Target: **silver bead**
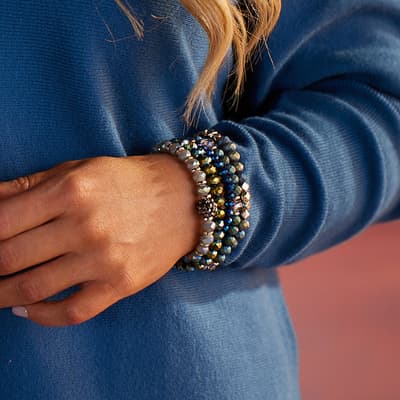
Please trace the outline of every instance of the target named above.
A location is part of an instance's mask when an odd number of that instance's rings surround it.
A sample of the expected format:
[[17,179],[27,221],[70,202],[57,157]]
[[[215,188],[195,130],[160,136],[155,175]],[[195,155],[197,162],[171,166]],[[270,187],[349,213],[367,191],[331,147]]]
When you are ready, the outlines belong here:
[[212,232],[214,231],[216,227],[216,223],[213,221],[212,220],[208,220],[208,221],[203,222],[203,230],[206,232]]
[[200,185],[202,186],[199,186],[197,191],[199,195],[204,196],[205,196],[210,192],[211,188],[209,186],[205,185]]
[[209,249],[208,247],[199,245],[199,246],[196,247],[196,251],[200,254],[202,255],[206,255],[208,253]]
[[207,246],[211,245],[214,241],[214,237],[211,233],[211,235],[206,235],[201,237],[200,242],[202,246]]
[[201,182],[206,180],[206,173],[201,170],[198,170],[193,173],[193,178],[195,182]]
[[250,187],[248,183],[246,182],[245,181],[242,185],[242,189],[247,192],[248,191]]
[[186,165],[189,169],[194,170],[198,168],[199,168],[200,164],[198,160],[192,157],[189,157],[189,158],[185,160]]
[[176,152],[176,154],[180,160],[184,160],[190,157],[191,155],[190,151],[187,150],[183,148],[179,148]]
[[179,147],[180,149],[180,144],[178,143],[173,143],[169,146],[168,151],[169,153],[174,154],[176,153],[174,152],[176,152]]

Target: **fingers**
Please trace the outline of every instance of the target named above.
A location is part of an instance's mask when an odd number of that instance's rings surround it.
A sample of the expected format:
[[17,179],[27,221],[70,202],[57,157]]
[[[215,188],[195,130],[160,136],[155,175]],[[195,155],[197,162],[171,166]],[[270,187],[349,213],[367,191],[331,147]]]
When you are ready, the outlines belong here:
[[64,254],[72,250],[74,238],[73,231],[70,220],[61,217],[33,229],[29,230],[11,238],[0,242],[0,276],[8,275],[43,262],[47,261]]
[[21,308],[17,309],[19,316],[23,316],[41,325],[54,327],[59,326],[63,326],[76,325],[84,322],[94,317],[116,302],[121,299],[116,291],[109,284],[98,281],[92,281],[84,284],[80,290],[63,300],[50,302],[42,302],[25,306],[26,312]]
[[90,257],[85,258],[79,255],[70,253],[21,274],[0,281],[0,308],[10,307],[18,305],[23,305],[36,303],[44,300],[64,290],[89,280],[94,279],[95,273],[95,267],[93,262]]
[[63,201],[63,197],[58,194],[59,190],[54,179],[50,179],[36,185],[31,189],[6,198],[0,198],[0,240],[4,240],[23,232],[45,223],[61,214],[65,210],[65,205]]

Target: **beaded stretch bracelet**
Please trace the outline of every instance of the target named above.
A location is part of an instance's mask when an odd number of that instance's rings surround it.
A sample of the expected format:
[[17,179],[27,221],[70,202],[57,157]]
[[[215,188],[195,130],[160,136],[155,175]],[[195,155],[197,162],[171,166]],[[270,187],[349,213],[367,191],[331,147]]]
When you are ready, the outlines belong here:
[[193,271],[197,269],[213,271],[225,261],[227,256],[238,246],[238,241],[245,237],[245,232],[250,226],[249,222],[250,212],[250,198],[249,185],[243,177],[244,166],[240,161],[240,155],[235,144],[227,136],[223,136],[219,132],[204,130],[193,137],[167,140],[156,145],[153,152],[164,152],[178,157],[192,173],[193,179],[197,186],[197,192],[200,197],[196,204],[196,209],[203,219],[203,232],[195,250],[181,258],[174,266],[179,270]]

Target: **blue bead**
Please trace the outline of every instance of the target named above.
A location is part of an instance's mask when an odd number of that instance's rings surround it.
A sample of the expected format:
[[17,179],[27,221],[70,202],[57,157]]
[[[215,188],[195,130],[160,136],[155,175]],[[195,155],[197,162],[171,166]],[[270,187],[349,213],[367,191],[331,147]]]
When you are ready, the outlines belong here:
[[228,193],[226,196],[227,199],[233,199],[237,196],[233,193]]
[[223,231],[226,232],[228,232],[230,227],[228,226],[230,225],[226,225],[223,227]]
[[232,182],[232,178],[229,176],[224,176],[223,178],[223,182],[226,183],[230,183]]
[[231,225],[233,221],[234,220],[230,217],[229,217],[225,219],[225,225]]
[[225,201],[225,206],[228,207],[233,207],[235,204],[235,202],[231,200],[226,202]]
[[221,161],[219,161],[215,163],[215,166],[218,168],[223,168],[224,167],[224,163]]
[[223,170],[219,171],[219,174],[222,176],[224,176],[228,174],[228,171],[225,169],[221,169]]
[[234,190],[236,186],[236,185],[231,183],[227,185],[226,188],[228,191],[234,191]]
[[225,210],[226,215],[230,216],[234,215],[234,210],[230,209],[226,209],[228,210]]

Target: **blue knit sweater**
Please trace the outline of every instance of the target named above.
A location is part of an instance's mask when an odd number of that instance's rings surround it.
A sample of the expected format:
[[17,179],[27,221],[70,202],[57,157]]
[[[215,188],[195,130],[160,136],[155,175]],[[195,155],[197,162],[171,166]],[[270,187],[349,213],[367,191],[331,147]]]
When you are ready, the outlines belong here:
[[13,316],[9,309],[0,309],[0,398],[10,400],[133,400],[215,400],[286,400],[299,398],[296,338],[277,277],[277,267],[294,263],[349,239],[372,224],[400,218],[400,0],[285,0],[280,20],[268,43],[273,64],[266,50],[250,74],[237,112],[229,111],[223,101],[224,86],[233,60],[229,58],[220,74],[212,103],[201,114],[197,128],[185,129],[181,116],[186,96],[197,79],[208,50],[207,36],[177,0],[129,1],[136,14],[144,20],[145,34],[143,41],[135,39],[128,21],[112,0],[0,1],[0,180],[7,180],[52,167],[62,161],[103,155],[118,156],[145,154],[159,141],[214,127],[237,141],[252,190],[251,228],[225,266],[213,272],[179,272],[174,269],[147,289],[121,301],[85,324],[63,328],[46,328]]

